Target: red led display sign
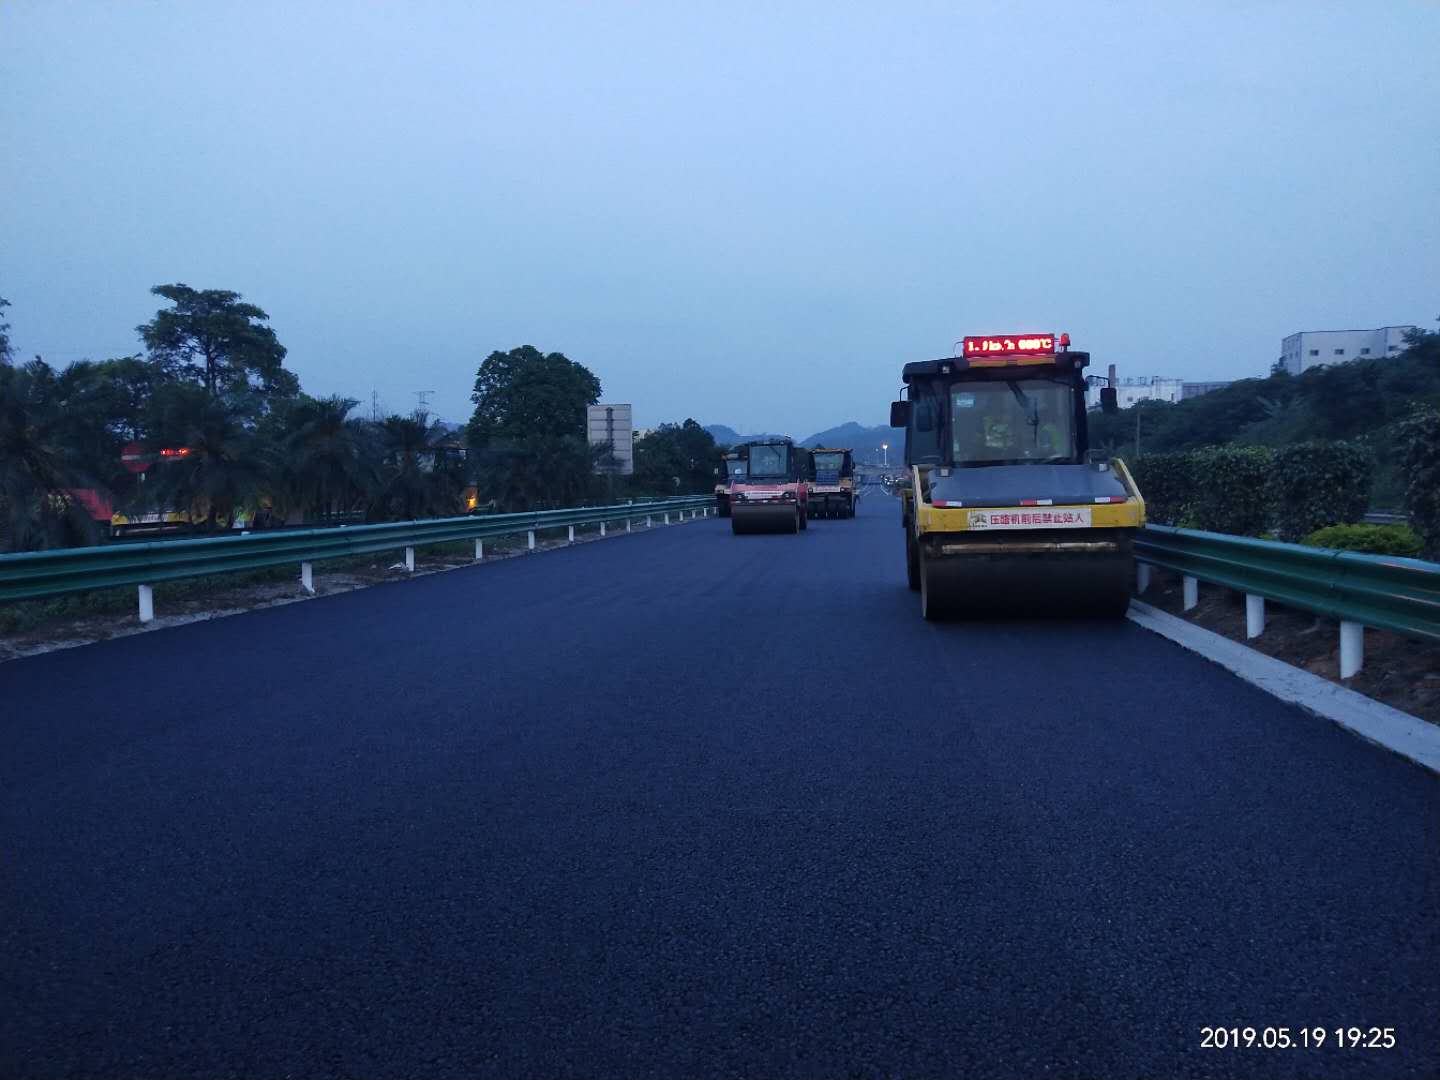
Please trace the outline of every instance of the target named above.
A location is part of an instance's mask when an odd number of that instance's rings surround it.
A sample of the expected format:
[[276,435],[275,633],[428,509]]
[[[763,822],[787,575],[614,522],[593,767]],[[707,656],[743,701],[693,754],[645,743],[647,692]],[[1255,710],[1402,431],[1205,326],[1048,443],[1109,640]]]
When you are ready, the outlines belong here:
[[963,355],[968,358],[973,357],[1024,355],[1054,355],[1056,338],[1053,334],[1029,334],[1009,336],[1000,335],[988,336],[968,336],[963,339]]

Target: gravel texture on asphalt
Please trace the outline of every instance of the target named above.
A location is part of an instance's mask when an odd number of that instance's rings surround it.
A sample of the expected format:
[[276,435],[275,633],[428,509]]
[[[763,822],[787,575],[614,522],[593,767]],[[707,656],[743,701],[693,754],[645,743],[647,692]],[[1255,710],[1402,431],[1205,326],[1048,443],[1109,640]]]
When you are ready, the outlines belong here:
[[[18,660],[0,671],[0,1077],[944,1077],[1435,1076],[1440,1073],[1440,784],[1434,776],[1274,699],[1130,622],[924,623],[906,583],[895,502],[876,494],[853,520],[817,521],[802,535],[733,537],[725,520],[704,521]],[[1320,1050],[1201,1049],[1202,1026],[1328,1028]],[[1393,1027],[1395,1049],[1339,1049],[1335,1027]]]

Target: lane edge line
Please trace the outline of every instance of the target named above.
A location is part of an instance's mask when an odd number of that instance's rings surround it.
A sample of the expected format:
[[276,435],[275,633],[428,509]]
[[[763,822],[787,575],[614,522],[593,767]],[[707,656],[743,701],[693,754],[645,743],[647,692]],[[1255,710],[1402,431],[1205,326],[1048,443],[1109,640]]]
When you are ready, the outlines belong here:
[[1392,752],[1433,773],[1440,776],[1440,727],[1215,633],[1134,599],[1127,617],[1132,622],[1214,662],[1236,676],[1279,699],[1336,724],[1363,739]]

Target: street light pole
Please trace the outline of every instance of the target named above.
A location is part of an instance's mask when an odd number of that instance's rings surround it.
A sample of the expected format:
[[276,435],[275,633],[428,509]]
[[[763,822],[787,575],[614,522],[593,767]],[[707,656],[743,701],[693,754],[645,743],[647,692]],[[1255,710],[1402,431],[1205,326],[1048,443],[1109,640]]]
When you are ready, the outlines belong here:
[[888,443],[882,443],[883,466],[888,468]]

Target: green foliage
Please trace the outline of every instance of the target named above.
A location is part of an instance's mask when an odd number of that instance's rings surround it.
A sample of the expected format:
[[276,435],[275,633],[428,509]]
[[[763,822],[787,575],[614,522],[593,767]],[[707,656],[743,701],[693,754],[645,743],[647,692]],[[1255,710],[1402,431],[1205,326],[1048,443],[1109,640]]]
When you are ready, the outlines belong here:
[[153,320],[137,328],[153,360],[162,365],[166,371],[201,383],[211,395],[249,391],[259,394],[264,400],[291,398],[299,392],[298,378],[282,366],[287,351],[279,342],[273,329],[263,325],[269,316],[256,305],[243,302],[239,293],[227,290],[195,290],[182,283],[152,287],[151,292],[171,302],[174,307],[159,310]]
[[1360,523],[1330,526],[1311,533],[1302,542],[1308,546],[1375,554],[1414,557],[1422,552],[1422,542],[1409,526]]
[[1306,439],[1366,441],[1376,458],[1376,496],[1395,506],[1407,485],[1397,428],[1415,404],[1440,406],[1440,333],[1411,333],[1404,353],[1313,368],[1296,377],[1279,371],[1266,378],[1243,380],[1201,396],[1176,403],[1145,402],[1110,416],[1095,411],[1089,415],[1091,446],[1133,457],[1137,417],[1142,454],[1183,452],[1209,445],[1257,445],[1281,448]]
[[431,422],[424,413],[418,412],[409,417],[392,415],[372,430],[371,451],[379,457],[375,470],[376,481],[368,511],[371,520],[413,520],[439,516],[449,516],[460,512],[462,491],[465,485],[465,452],[442,426]]
[[1425,557],[1440,561],[1440,409],[1421,407],[1416,409],[1397,426],[1403,472],[1407,480],[1404,506],[1411,525],[1420,537]]
[[348,415],[358,403],[353,399],[334,397],[319,399],[302,396],[285,411],[277,438],[282,448],[280,466],[284,501],[316,520],[363,508],[370,494],[378,488],[378,458],[368,451],[365,423]]
[[563,506],[586,500],[596,488],[594,473],[596,455],[588,443],[585,427],[587,406],[597,403],[602,386],[592,371],[558,353],[543,354],[530,345],[503,352],[492,352],[479,366],[472,394],[475,409],[466,431],[474,460],[480,501],[493,502],[504,511]]
[[0,551],[20,551],[88,543],[94,538],[94,526],[84,508],[66,491],[93,486],[80,455],[67,438],[74,420],[66,411],[62,379],[41,360],[20,367],[0,366]]
[[203,521],[210,530],[227,526],[239,510],[255,511],[262,495],[267,494],[276,471],[274,450],[256,435],[252,422],[254,403],[248,396],[215,396],[205,387],[192,382],[172,382],[162,386],[149,408],[152,448],[185,448],[190,452],[182,459],[159,462],[136,493],[146,509],[175,509],[189,514],[192,521]]
[[667,495],[707,493],[712,490],[717,480],[716,470],[719,466],[719,450],[712,435],[693,419],[688,418],[681,424],[662,424],[635,443],[634,485],[644,491]]
[[1271,513],[1267,495],[1267,485],[1273,469],[1273,454],[1267,447],[1211,447],[1191,452],[1189,468],[1192,484],[1191,511],[1199,529],[1235,535],[1259,536],[1269,526]]
[[1184,453],[1147,453],[1132,464],[1132,474],[1146,505],[1147,520],[1156,524],[1177,525],[1191,515],[1196,489],[1196,482],[1191,455]]
[[1363,444],[1316,440],[1284,447],[1276,452],[1269,490],[1279,536],[1286,542],[1296,542],[1324,526],[1359,522],[1368,508],[1374,469],[1373,455]]

